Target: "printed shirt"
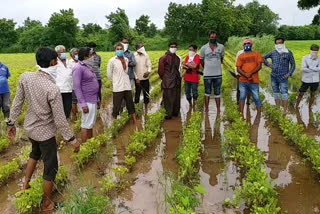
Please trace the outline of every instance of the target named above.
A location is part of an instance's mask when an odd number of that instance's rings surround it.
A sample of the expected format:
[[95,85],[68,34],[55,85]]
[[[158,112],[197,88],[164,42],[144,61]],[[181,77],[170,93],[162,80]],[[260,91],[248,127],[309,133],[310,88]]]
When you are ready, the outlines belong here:
[[95,104],[99,101],[98,94],[99,89],[99,85],[95,74],[91,67],[90,67],[81,61],[79,61],[73,69],[72,73],[73,81],[73,88],[75,92],[76,96],[78,100],[79,107],[82,108],[87,106],[87,103]]
[[[252,51],[248,53],[245,52],[239,55],[238,58],[236,66],[241,68],[245,73],[251,73],[259,64],[263,62],[263,59],[261,55],[258,51]],[[255,83],[259,83],[259,81],[258,72],[257,72],[251,76],[253,80],[251,81],[250,81],[245,77],[240,74],[240,76],[239,81],[242,82]]]
[[10,92],[8,82],[8,78],[11,76],[9,71],[8,67],[0,62],[0,94],[10,93],[8,92]]
[[24,128],[28,137],[36,141],[44,141],[56,136],[57,128],[65,140],[69,140],[73,138],[74,134],[67,121],[64,113],[61,94],[59,88],[56,86],[54,78],[48,74],[40,70],[36,72],[25,72],[20,77],[16,93],[11,110],[9,120],[15,123],[21,112],[25,99],[27,106],[24,123]]
[[[200,66],[200,56],[197,54],[196,54],[192,62],[189,62],[189,63],[198,65],[197,66],[197,68],[190,73],[185,73],[184,78],[185,81],[194,82],[199,82],[199,76],[197,72],[198,70],[199,72]],[[185,59],[184,63],[187,64],[189,60],[189,56],[188,55]]]
[[137,53],[135,53],[136,67],[135,65],[134,70],[135,78],[141,80],[145,80],[149,79],[149,77],[145,78],[143,76],[145,73],[150,72],[151,72],[152,68],[151,60],[150,59],[147,53],[145,56],[144,54],[140,55]]
[[134,79],[135,78],[134,69],[135,65],[136,67],[136,62],[134,54],[129,50],[128,50],[124,52],[124,56],[129,60],[128,67],[128,74],[130,79]]
[[72,68],[71,70],[68,66],[68,61],[67,59],[66,64],[67,66],[65,66],[63,62],[58,58],[57,71],[56,84],[59,88],[61,93],[71,93],[72,91]]
[[302,65],[302,82],[309,83],[315,83],[319,82],[320,63],[320,57],[314,58],[313,59],[310,54],[303,57],[301,67]]
[[265,65],[268,66],[271,64],[266,60],[270,58],[272,61],[272,69],[271,76],[281,81],[284,80],[284,76],[291,76],[295,70],[296,64],[295,66],[295,61],[292,53],[289,49],[289,52],[288,53],[284,53],[280,54],[277,50],[274,50],[270,52],[263,56],[264,62]]
[[120,59],[116,56],[109,60],[107,67],[107,76],[112,83],[113,87],[113,92],[131,91],[132,90],[128,73],[128,65],[129,61],[125,56],[124,58],[126,62],[126,70],[124,70]]
[[200,51],[200,59],[204,59],[204,79],[213,78],[222,78],[222,73],[221,62],[224,57],[225,52],[224,51],[224,46],[221,44],[217,43],[217,46],[212,50],[210,47],[209,43],[208,43],[202,47]]

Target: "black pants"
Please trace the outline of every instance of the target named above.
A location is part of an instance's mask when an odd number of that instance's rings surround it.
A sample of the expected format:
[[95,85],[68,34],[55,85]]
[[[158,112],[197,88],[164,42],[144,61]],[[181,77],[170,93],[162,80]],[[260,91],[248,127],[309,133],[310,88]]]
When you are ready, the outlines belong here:
[[122,101],[124,100],[129,114],[131,114],[135,113],[135,109],[132,96],[132,91],[130,90],[131,91],[113,92],[113,110],[112,115],[115,119],[119,114],[122,106]]
[[37,161],[41,158],[43,159],[44,165],[43,179],[49,181],[54,181],[58,170],[57,148],[56,139],[56,138],[54,137],[50,139],[45,141],[37,141],[30,139],[30,140],[32,144],[32,150],[29,157]]
[[98,95],[100,103],[102,99],[101,91],[102,87],[102,81],[100,80],[98,80],[99,88]]
[[62,97],[64,112],[67,119],[68,117],[69,119],[70,115],[72,108],[72,92],[70,93],[64,93],[60,94],[62,95]]
[[180,112],[181,98],[181,86],[175,86],[174,88],[164,89],[163,90],[163,96],[164,106],[166,111],[167,117],[178,116]]
[[141,80],[140,83],[141,84],[136,84],[135,101],[136,104],[139,103],[141,91],[143,91],[144,103],[147,104],[149,103],[149,97],[148,93],[149,95],[150,86],[149,79],[145,80]]

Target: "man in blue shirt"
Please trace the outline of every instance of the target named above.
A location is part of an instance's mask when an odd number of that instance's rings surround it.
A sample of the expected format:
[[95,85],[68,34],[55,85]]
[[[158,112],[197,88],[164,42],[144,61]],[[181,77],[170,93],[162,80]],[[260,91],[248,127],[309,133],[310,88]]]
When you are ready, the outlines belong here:
[[[288,111],[287,110],[288,98],[288,79],[293,73],[295,69],[295,61],[292,52],[286,48],[284,43],[284,39],[279,37],[275,39],[275,50],[272,51],[263,56],[264,64],[272,69],[271,76],[271,83],[273,91],[275,102],[277,107],[280,107],[280,93],[281,93],[284,112]],[[266,60],[270,58],[272,61],[272,65]]]
[[8,118],[10,113],[10,92],[8,82],[8,78],[12,75],[10,75],[8,67],[0,62],[0,110],[1,108],[5,118]]

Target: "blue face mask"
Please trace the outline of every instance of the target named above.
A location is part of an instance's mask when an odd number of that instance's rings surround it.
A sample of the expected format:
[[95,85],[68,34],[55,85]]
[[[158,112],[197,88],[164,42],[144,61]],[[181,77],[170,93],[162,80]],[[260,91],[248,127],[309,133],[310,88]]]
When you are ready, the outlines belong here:
[[94,52],[94,49],[92,47],[90,50],[91,54],[95,53]]
[[66,53],[61,53],[60,55],[60,59],[65,60],[67,57]]
[[74,58],[76,60],[78,60],[78,55],[75,55]]
[[251,51],[251,45],[247,44],[244,46],[244,51]]
[[124,51],[122,50],[116,50],[116,56],[122,57],[124,55]]
[[216,43],[216,39],[210,39],[210,43],[215,44]]

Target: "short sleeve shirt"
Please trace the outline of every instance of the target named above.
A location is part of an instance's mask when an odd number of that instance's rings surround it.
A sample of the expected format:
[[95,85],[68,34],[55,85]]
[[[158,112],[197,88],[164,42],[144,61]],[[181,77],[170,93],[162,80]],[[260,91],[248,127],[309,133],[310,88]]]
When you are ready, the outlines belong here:
[[209,43],[208,43],[201,48],[200,53],[200,59],[204,59],[204,79],[215,78],[222,78],[222,74],[221,61],[224,57],[224,46],[221,44],[217,43],[217,46],[212,50],[210,47]]
[[[249,53],[247,53],[245,52],[239,55],[236,65],[242,69],[245,73],[249,73],[253,71],[258,65],[264,61],[261,55],[258,51],[253,51]],[[239,81],[242,82],[255,83],[259,83],[259,79],[258,72],[256,72],[256,73],[252,75],[252,81],[250,81],[245,77],[241,75],[240,76]]]
[[8,67],[0,62],[0,94],[10,93],[9,92],[8,78],[12,75],[10,75]]

